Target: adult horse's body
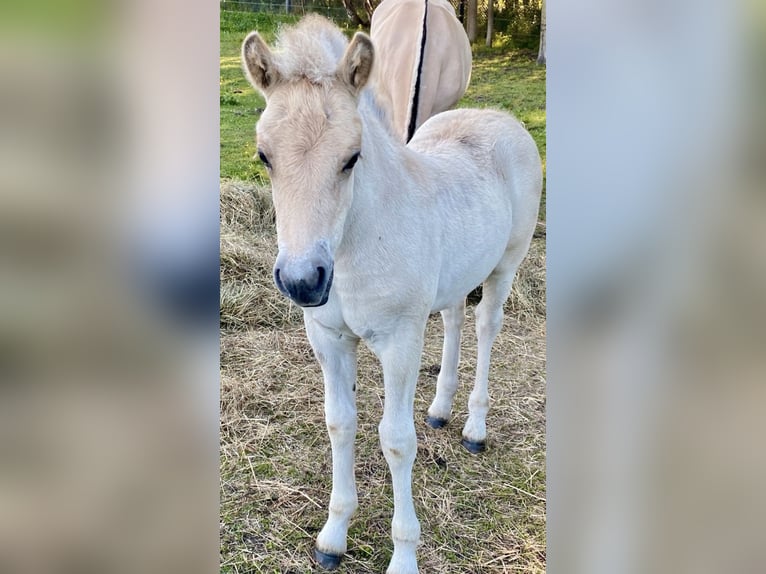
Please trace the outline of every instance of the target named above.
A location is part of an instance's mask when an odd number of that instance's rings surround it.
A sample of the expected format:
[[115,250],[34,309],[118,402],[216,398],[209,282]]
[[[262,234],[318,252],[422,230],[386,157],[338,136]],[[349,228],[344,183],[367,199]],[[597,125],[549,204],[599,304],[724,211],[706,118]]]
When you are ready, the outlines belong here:
[[461,23],[457,19],[452,5],[446,0],[384,0],[376,9],[372,16],[370,35],[376,50],[376,61],[373,78],[380,103],[387,108],[396,132],[403,141],[409,141],[417,128],[433,115],[452,108],[464,94],[470,80],[472,59],[470,44]]
[[379,430],[382,449],[391,471],[395,505],[392,527],[394,550],[388,573],[417,573],[416,550],[420,532],[411,494],[411,473],[416,450],[413,404],[426,321],[430,313],[441,310],[446,328],[442,366],[428,419],[433,427],[447,423],[457,383],[457,365],[465,296],[483,281],[483,298],[477,308],[478,360],[475,386],[469,401],[469,416],[463,430],[463,444],[473,452],[483,449],[486,437],[485,420],[488,408],[487,378],[490,349],[502,323],[502,308],[518,266],[527,251],[536,222],[542,180],[540,158],[533,140],[516,120],[503,112],[471,110],[448,111],[426,122],[406,148],[392,133],[370,90],[364,89],[374,63],[373,45],[367,36],[358,32],[349,44],[339,30],[322,17],[310,16],[280,34],[279,50],[273,53],[255,31],[243,43],[243,60],[248,78],[265,96],[268,103],[257,126],[258,154],[270,172],[276,215],[279,252],[273,274],[279,290],[303,307],[306,331],[324,375],[326,421],[333,453],[333,482],[328,521],[317,537],[315,557],[324,567],[335,567],[346,550],[348,523],[357,505],[353,465],[353,444],[356,431],[355,381],[357,344],[363,339],[382,362],[386,402]]

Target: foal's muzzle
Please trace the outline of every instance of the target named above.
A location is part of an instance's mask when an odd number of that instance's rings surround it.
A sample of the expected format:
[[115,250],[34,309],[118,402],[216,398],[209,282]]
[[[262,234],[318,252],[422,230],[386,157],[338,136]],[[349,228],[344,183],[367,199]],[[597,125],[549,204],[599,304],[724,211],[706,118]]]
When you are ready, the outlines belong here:
[[274,269],[274,280],[280,292],[302,307],[317,307],[325,304],[328,300],[334,274],[332,259],[319,255],[295,259],[291,259],[280,253],[277,259]]

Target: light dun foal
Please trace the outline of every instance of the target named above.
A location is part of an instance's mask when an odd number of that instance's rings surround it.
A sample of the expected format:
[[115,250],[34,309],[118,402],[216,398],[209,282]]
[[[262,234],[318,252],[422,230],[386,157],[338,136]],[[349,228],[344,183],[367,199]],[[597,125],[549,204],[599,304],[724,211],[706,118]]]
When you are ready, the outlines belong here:
[[542,180],[540,158],[532,138],[514,118],[496,111],[460,110],[440,114],[425,123],[406,148],[393,134],[371,91],[364,89],[373,67],[374,47],[367,35],[358,32],[350,43],[329,21],[314,15],[283,31],[274,53],[255,31],[243,43],[243,61],[249,81],[263,93],[268,103],[257,125],[258,155],[270,173],[276,216],[279,253],[273,271],[278,290],[304,308],[305,329],[324,376],[326,422],[332,447],[333,480],[328,519],[318,536],[314,556],[325,569],[337,566],[346,549],[348,523],[357,505],[354,466],[356,353],[359,340],[364,340],[382,362],[385,392],[383,416],[379,426],[380,443],[392,476],[394,503],[392,525],[393,553],[387,573],[417,573],[416,548],[421,534],[411,493],[411,477],[416,448],[413,403],[426,322],[430,313],[441,310],[446,328],[443,359],[435,398],[427,413],[431,426],[442,426],[449,419],[457,382],[457,366],[466,295],[483,281],[483,297],[477,308],[478,366],[462,440],[472,453],[484,449],[488,406],[487,378],[491,345],[501,326],[504,304],[517,268],[528,248],[536,222]]
[[380,104],[387,109],[396,132],[402,141],[409,142],[417,128],[433,115],[451,109],[462,97],[470,81],[472,58],[470,44],[462,25],[457,18],[451,4],[446,0],[384,0],[375,10],[372,17],[370,35],[376,50],[376,62],[372,79]]

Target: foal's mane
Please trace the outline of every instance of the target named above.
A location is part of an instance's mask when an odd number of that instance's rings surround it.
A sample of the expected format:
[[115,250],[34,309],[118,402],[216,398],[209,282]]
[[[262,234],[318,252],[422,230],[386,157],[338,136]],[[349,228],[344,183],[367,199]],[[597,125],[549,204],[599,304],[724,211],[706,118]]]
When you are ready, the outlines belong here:
[[324,17],[316,14],[308,14],[298,24],[280,28],[275,45],[274,62],[282,78],[288,81],[305,79],[314,84],[325,85],[334,80],[338,65],[348,44],[347,39],[337,27]]

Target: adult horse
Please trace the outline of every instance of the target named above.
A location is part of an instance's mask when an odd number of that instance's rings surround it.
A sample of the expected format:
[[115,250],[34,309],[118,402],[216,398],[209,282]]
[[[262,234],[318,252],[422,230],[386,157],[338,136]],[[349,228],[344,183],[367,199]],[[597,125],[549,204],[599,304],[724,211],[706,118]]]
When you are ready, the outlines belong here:
[[441,426],[448,420],[457,383],[457,365],[466,294],[483,281],[483,297],[477,308],[478,360],[475,386],[469,400],[469,415],[463,430],[463,444],[474,453],[485,448],[485,420],[489,405],[487,382],[490,349],[502,323],[503,307],[517,268],[527,251],[535,227],[542,184],[541,162],[534,140],[516,120],[504,113],[486,110],[457,110],[440,114],[425,123],[406,147],[392,135],[372,91],[364,89],[373,67],[374,49],[370,37],[358,32],[349,43],[335,26],[320,16],[307,16],[296,27],[283,29],[274,53],[255,31],[244,40],[242,53],[245,70],[250,82],[265,95],[267,105],[257,125],[258,154],[271,176],[279,250],[273,276],[279,290],[303,308],[306,332],[324,375],[326,422],[332,449],[333,482],[327,521],[316,539],[315,559],[326,568],[336,567],[345,551],[349,520],[357,506],[353,454],[356,425],[355,385],[358,343],[363,339],[382,362],[385,398],[379,430],[381,446],[392,476],[394,503],[392,530],[394,549],[387,573],[417,573],[416,548],[421,533],[411,494],[411,475],[416,449],[413,403],[426,322],[430,313],[441,310],[446,328],[443,359],[435,398],[427,413],[432,426]]
[[376,50],[376,63],[373,77],[380,103],[387,108],[396,132],[404,142],[409,141],[417,128],[433,115],[451,109],[459,100],[467,88],[470,78],[472,60],[470,44],[462,25],[457,19],[452,5],[446,0],[384,0],[372,14],[370,35]]

